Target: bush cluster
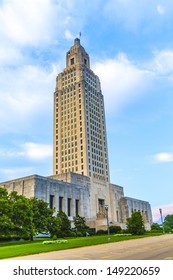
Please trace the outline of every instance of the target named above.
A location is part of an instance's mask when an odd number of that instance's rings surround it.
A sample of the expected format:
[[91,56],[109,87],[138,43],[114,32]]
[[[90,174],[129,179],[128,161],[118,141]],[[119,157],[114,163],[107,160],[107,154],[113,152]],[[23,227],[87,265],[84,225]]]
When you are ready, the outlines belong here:
[[[121,233],[122,231],[121,227],[119,226],[110,226],[109,229],[110,234],[112,234]],[[96,232],[96,235],[104,235],[108,234],[108,230],[101,230],[103,229],[99,230]]]

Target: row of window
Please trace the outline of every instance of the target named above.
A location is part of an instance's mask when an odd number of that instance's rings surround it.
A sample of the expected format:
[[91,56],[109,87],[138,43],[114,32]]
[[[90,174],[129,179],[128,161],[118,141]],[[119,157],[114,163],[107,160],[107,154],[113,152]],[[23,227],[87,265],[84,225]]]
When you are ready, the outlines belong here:
[[76,72],[72,72],[68,73],[62,73],[62,81],[69,79],[76,76]]
[[76,68],[72,68],[68,69],[68,70],[61,73],[62,77],[66,77],[69,78],[75,76],[76,76]]
[[[67,198],[67,213],[65,213],[69,216],[73,215],[75,216],[79,215],[79,201],[77,198],[75,201],[75,213],[72,213],[72,200],[71,198]],[[59,209],[57,210],[66,212],[64,208],[64,202],[65,198],[60,196],[59,199]],[[55,197],[54,195],[50,195],[49,200],[49,206],[52,210],[55,206],[56,208],[55,201]]]
[[76,76],[73,80],[73,78],[67,81],[63,82],[62,83],[62,87],[63,87],[68,84],[73,83],[75,80],[76,82]]

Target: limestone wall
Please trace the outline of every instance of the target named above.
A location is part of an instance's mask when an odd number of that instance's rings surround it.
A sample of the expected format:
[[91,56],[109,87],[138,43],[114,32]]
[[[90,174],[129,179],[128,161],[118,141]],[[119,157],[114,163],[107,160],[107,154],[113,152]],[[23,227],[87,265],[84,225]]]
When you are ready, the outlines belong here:
[[122,214],[122,221],[125,225],[128,217],[131,217],[133,211],[140,211],[142,215],[145,226],[146,229],[150,229],[150,227],[152,223],[152,215],[150,203],[145,201],[133,198],[127,197],[123,197],[120,199],[120,203]]
[[122,213],[121,209],[120,200],[123,196],[124,198],[124,192],[123,187],[114,184],[110,184],[109,186],[110,192],[110,206],[111,218],[110,222],[112,222],[112,224],[118,224],[122,223]]
[[23,195],[29,198],[32,197],[34,197],[35,193],[35,176],[37,175],[31,175],[33,176],[28,176],[26,177],[13,180],[1,183],[0,185],[4,187],[8,190],[9,193],[13,191],[16,191],[18,194]]

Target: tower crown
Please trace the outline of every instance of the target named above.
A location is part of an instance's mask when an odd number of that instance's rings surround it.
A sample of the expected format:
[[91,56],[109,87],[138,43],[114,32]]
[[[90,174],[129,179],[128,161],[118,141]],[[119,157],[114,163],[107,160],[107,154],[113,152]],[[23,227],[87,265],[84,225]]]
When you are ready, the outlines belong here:
[[75,45],[79,44],[80,46],[80,39],[79,38],[75,38],[74,41],[74,45]]
[[75,38],[74,40],[74,44],[66,54],[66,67],[72,66],[74,64],[82,64],[89,68],[90,68],[90,61],[89,56],[83,47],[80,43],[80,39],[79,38]]

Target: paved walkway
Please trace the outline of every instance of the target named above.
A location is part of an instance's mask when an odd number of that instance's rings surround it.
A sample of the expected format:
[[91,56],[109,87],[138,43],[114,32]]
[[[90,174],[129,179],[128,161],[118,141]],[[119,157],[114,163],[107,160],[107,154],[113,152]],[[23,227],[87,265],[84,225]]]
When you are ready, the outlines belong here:
[[151,260],[161,260],[166,259],[173,260],[173,234],[165,235],[153,237],[149,237],[145,238],[118,242],[99,245],[85,247],[65,250],[61,251],[55,251],[51,252],[25,256],[21,257],[12,258],[10,259],[33,260],[105,260]]

